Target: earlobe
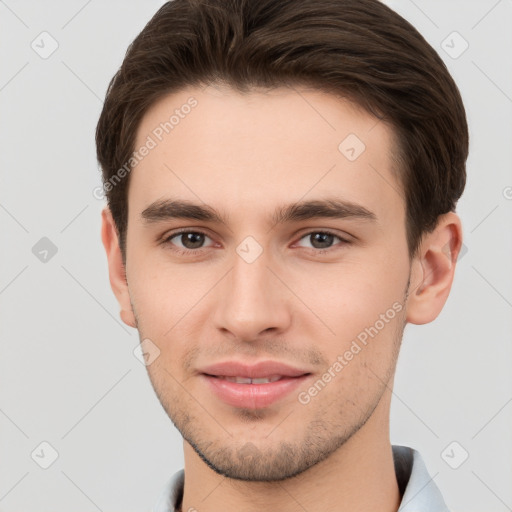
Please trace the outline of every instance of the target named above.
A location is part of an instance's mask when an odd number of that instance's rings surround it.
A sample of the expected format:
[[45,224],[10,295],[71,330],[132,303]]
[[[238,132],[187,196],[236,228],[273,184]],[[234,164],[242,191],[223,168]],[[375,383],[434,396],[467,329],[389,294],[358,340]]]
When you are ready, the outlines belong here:
[[438,223],[434,231],[425,235],[422,240],[417,254],[412,263],[411,278],[407,304],[407,322],[415,324],[424,324],[433,321],[440,313],[448,297],[453,281],[457,259],[462,245],[462,228],[460,218],[453,211],[439,217]]
[[102,220],[101,237],[106,252],[108,264],[110,284],[121,308],[120,315],[123,322],[128,325],[135,328],[136,324],[130,300],[126,278],[125,267],[123,262],[121,250],[119,244],[119,240],[115,224],[111,213],[108,207],[105,207],[102,212]]

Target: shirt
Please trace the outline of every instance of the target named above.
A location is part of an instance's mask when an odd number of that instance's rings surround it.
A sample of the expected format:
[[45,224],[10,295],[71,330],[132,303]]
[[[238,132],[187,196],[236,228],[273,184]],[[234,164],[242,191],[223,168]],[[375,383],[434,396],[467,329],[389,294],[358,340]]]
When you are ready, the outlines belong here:
[[[449,512],[449,511],[438,488],[429,474],[420,453],[416,450],[405,446],[393,445],[392,449],[396,476],[400,493],[402,497],[398,512]],[[165,486],[159,499],[153,508],[153,512],[177,512],[180,508],[183,496],[184,476],[184,469],[174,474]]]

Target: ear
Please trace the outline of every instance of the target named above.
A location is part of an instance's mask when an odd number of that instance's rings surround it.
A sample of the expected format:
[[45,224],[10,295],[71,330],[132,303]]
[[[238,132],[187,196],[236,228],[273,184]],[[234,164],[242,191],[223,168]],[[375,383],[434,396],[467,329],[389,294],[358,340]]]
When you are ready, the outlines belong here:
[[131,305],[126,277],[125,268],[122,257],[117,230],[111,213],[108,207],[105,207],[102,212],[102,222],[101,235],[103,244],[106,252],[108,262],[110,285],[119,303],[121,309],[120,316],[123,322],[128,325],[135,328],[136,324],[135,317]]
[[425,234],[421,242],[417,253],[412,262],[410,284],[408,293],[406,321],[415,324],[424,324],[433,321],[440,313],[449,295],[454,276],[457,259],[462,246],[462,228],[460,218],[453,211],[439,217],[438,223],[433,232]]

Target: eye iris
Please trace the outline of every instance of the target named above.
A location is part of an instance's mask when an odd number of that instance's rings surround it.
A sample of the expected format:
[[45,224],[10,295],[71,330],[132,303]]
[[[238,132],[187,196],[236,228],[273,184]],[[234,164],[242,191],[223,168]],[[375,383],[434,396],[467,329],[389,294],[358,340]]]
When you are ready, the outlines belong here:
[[201,233],[196,233],[190,232],[188,233],[183,233],[181,236],[181,241],[184,247],[191,249],[200,248],[204,241],[204,235]]
[[[310,236],[311,242],[313,247],[321,249],[323,248],[327,248],[331,246],[333,241],[334,235],[326,233],[315,233]],[[320,244],[319,246],[316,244]]]

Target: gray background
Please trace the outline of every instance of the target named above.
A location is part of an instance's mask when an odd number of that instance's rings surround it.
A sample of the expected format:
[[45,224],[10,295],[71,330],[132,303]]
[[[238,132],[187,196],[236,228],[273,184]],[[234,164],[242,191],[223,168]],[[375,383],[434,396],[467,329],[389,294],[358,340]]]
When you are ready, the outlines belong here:
[[[0,297],[0,511],[149,511],[166,480],[183,465],[181,439],[155,398],[144,367],[132,354],[138,342],[137,333],[120,322],[118,308],[108,283],[106,260],[100,240],[100,213],[103,203],[92,195],[100,180],[95,156],[94,131],[109,80],[121,62],[127,46],[163,2],[147,1],[54,0],[50,2],[0,0],[0,141],[0,220],[1,224]],[[460,258],[453,288],[443,312],[432,325],[406,327],[392,407],[392,443],[410,445],[421,451],[431,474],[453,511],[512,511],[512,385],[511,366],[512,296],[510,255],[512,242],[512,129],[511,0],[393,1],[387,2],[413,23],[440,53],[460,87],[467,109],[472,137],[467,189],[457,208],[464,225],[466,253]],[[59,456],[46,470],[41,467],[52,462],[53,449]]]

